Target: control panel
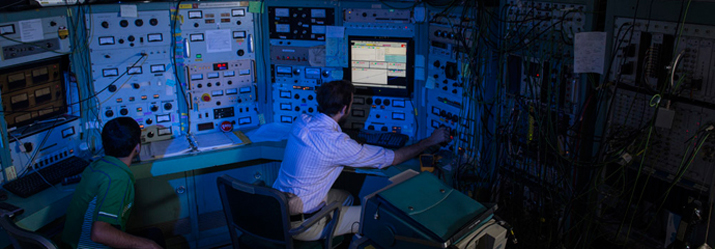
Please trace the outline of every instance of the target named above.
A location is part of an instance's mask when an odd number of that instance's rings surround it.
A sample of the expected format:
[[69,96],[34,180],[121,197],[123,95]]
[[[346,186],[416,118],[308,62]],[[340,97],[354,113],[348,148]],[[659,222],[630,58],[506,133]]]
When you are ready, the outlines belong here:
[[86,17],[93,25],[89,26],[92,69],[94,95],[99,105],[100,119],[103,123],[117,117],[130,117],[135,119],[142,128],[142,143],[169,139],[180,134],[180,128],[178,116],[178,105],[176,93],[176,83],[171,56],[170,46],[171,41],[169,15],[169,11],[139,11],[136,17],[120,17],[115,13],[95,13]]
[[[712,153],[715,143],[707,140],[700,142],[698,132],[715,120],[715,109],[711,103],[715,103],[715,90],[707,84],[713,81],[712,67],[713,63],[713,43],[715,43],[715,28],[705,25],[616,17],[614,21],[613,43],[614,59],[609,76],[611,80],[619,82],[619,87],[612,106],[613,110],[609,119],[609,137],[613,137],[618,141],[632,141],[631,136],[640,132],[655,115],[654,132],[660,135],[651,138],[649,153],[659,157],[646,157],[645,165],[658,174],[664,174],[670,176],[682,176],[685,180],[694,183],[696,189],[706,186],[712,181],[709,165],[715,160]],[[683,172],[682,159],[694,145],[702,146],[702,152],[689,161],[687,170]],[[672,146],[678,144],[684,146]]]
[[171,41],[170,32],[169,11],[139,11],[136,17],[118,17],[117,12],[107,13],[94,13],[87,16],[87,20],[92,25],[87,25],[90,36],[90,47],[94,50],[112,50],[141,48],[149,46],[155,46],[168,47]]
[[510,35],[506,38],[517,53],[532,51],[529,53],[546,53],[551,54],[555,57],[573,57],[573,42],[576,33],[586,31],[586,5],[567,3],[535,2],[505,1],[506,17],[505,28]]
[[342,75],[343,68],[312,66],[310,56],[312,50],[321,50],[320,46],[315,47],[289,46],[282,41],[275,40],[270,42],[275,45],[271,45],[271,75],[273,99],[274,122],[291,123],[300,113],[313,114],[318,113],[315,91],[321,84],[336,80],[341,80],[343,76],[335,77],[337,75]]
[[343,17],[345,22],[379,23],[410,23],[412,20],[412,14],[410,10],[390,9],[356,9],[348,8],[343,10]]
[[176,34],[178,38],[177,42],[183,45],[183,56],[186,63],[213,62],[255,58],[255,34],[253,14],[247,11],[247,2],[216,2],[214,3],[205,3],[187,4],[185,8],[180,9],[179,13],[181,17],[180,34]]
[[[715,90],[706,83],[711,82],[714,76],[710,74],[713,58],[713,43],[715,43],[715,28],[711,26],[690,24],[684,24],[682,31],[676,30],[678,23],[660,21],[636,19],[634,23],[632,18],[616,18],[614,25],[622,30],[613,41],[616,59],[613,64],[610,77],[630,86],[643,86],[650,92],[654,92],[665,87],[669,89],[677,88],[680,96],[710,103],[715,103]],[[675,32],[683,32],[679,39],[674,36]],[[672,78],[670,76],[673,70],[675,74]]]
[[29,172],[33,169],[38,169],[47,166],[71,156],[75,156],[79,153],[78,146],[80,142],[81,122],[78,117],[63,116],[56,119],[46,121],[40,124],[35,125],[9,132],[9,146],[10,154],[14,167],[12,171],[15,174],[8,174],[8,180],[12,180]]
[[354,95],[353,102],[350,113],[343,127],[347,129],[361,129],[384,132],[392,132],[409,136],[414,137],[416,127],[415,126],[416,122],[413,103],[407,98]]
[[300,7],[284,7],[268,6],[269,26],[269,51],[271,88],[271,101],[273,112],[273,122],[292,123],[299,114],[318,114],[315,89],[324,83],[336,80],[342,80],[343,69],[339,67],[331,67],[326,61],[327,52],[326,43],[326,26],[335,26],[335,8],[317,6],[308,8]]
[[70,49],[69,33],[66,16],[56,16],[12,22],[0,23],[0,33],[4,38],[0,40],[0,47],[2,47],[2,58],[0,61],[0,67],[2,67],[29,62],[56,56],[63,53],[68,53]]
[[466,70],[469,65],[469,60],[466,47],[472,46],[473,34],[477,31],[468,25],[449,26],[450,21],[446,18],[437,18],[429,26],[429,52],[427,64],[426,87],[427,124],[425,125],[428,135],[434,130],[443,126],[449,128],[453,137],[452,141],[444,146],[448,150],[454,151],[470,143],[475,136],[473,132],[473,119],[474,114],[470,112],[469,98],[463,95],[463,91],[469,82],[465,82],[469,77],[469,71]]
[[326,41],[326,26],[333,26],[335,23],[335,10],[332,8],[317,8],[295,7],[268,7],[269,29],[269,37],[272,39],[308,40]]
[[186,68],[188,83],[187,98],[189,102],[189,116],[190,130],[191,134],[197,134],[221,131],[227,131],[255,126],[259,124],[256,103],[256,86],[255,61],[244,59],[213,63],[198,63],[188,64]]

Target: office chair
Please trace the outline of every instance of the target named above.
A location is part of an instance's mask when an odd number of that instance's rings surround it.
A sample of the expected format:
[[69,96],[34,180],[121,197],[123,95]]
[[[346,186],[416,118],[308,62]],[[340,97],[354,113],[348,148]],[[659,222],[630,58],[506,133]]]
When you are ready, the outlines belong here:
[[46,238],[34,232],[23,229],[19,227],[14,223],[9,214],[5,213],[0,213],[0,227],[7,232],[11,242],[15,249],[56,249],[58,248],[53,242]]
[[[234,248],[322,248],[332,248],[333,242],[341,242],[342,236],[334,241],[333,234],[339,218],[340,203],[336,202],[326,205],[317,213],[305,221],[298,227],[291,229],[290,216],[287,205],[288,199],[285,193],[269,187],[252,185],[235,179],[227,175],[223,175],[217,178],[217,183],[222,204]],[[293,239],[292,235],[301,233],[324,217],[330,219],[322,243],[318,241],[298,241]],[[332,213],[333,217],[328,216]]]

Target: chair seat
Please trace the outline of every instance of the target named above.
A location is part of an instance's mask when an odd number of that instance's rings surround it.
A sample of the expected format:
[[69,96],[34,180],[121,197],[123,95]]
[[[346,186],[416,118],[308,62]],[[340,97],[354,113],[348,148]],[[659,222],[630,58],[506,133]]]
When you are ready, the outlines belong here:
[[288,209],[288,195],[276,189],[249,184],[235,179],[227,175],[223,175],[217,178],[217,185],[221,199],[224,212],[234,248],[313,248],[334,247],[345,239],[341,237],[322,241],[298,241],[292,238],[292,234],[300,233],[324,218],[331,217],[325,228],[331,232],[325,237],[333,238],[332,233],[339,220],[340,203],[336,202],[329,203],[320,209],[318,213],[304,221],[297,227],[291,228]]

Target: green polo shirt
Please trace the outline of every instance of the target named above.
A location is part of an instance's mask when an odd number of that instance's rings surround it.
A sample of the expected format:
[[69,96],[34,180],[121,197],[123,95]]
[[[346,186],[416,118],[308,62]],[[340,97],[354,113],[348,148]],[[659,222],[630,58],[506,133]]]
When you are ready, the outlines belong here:
[[62,240],[74,248],[96,248],[101,246],[90,240],[91,226],[94,221],[102,221],[113,225],[119,229],[125,232],[127,221],[133,205],[135,193],[134,188],[135,179],[133,173],[129,170],[128,166],[118,159],[111,156],[106,156],[101,159],[93,162],[83,171],[82,178],[75,191],[67,211]]

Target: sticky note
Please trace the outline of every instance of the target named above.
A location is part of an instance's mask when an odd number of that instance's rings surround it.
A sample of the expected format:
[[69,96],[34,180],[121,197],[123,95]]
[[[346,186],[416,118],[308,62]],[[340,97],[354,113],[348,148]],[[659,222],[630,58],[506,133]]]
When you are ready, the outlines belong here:
[[255,1],[251,1],[250,3],[249,1],[249,6],[248,11],[251,13],[263,13],[263,3],[261,2]]
[[434,78],[430,77],[429,77],[426,82],[426,86],[424,86],[428,89],[434,89],[435,87],[436,82]]
[[137,6],[135,5],[120,5],[120,16],[123,17],[130,17],[135,18],[138,16],[137,11]]

